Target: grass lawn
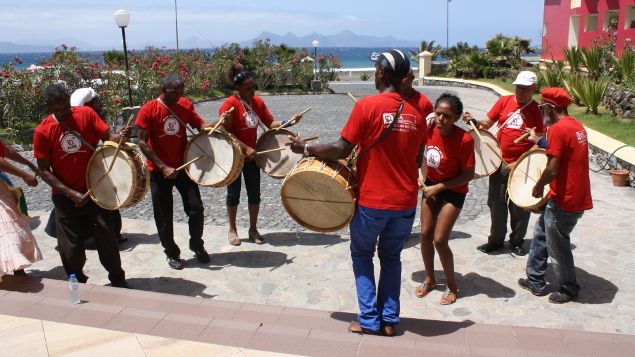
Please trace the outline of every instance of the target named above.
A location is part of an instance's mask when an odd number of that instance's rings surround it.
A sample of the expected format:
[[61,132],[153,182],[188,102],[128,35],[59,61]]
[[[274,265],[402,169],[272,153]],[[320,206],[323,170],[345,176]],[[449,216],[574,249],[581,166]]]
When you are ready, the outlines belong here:
[[588,113],[585,113],[585,108],[572,105],[569,109],[569,114],[580,121],[586,126],[622,142],[626,144],[635,145],[635,120],[629,119],[618,118],[606,110],[602,108],[599,109],[600,114],[596,115]]

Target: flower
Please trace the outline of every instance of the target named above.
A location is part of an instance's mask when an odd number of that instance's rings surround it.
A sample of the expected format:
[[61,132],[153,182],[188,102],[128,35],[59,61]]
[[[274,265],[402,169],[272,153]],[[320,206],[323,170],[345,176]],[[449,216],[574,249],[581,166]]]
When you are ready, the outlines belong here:
[[113,100],[115,104],[119,104],[121,101],[122,100],[118,97],[115,97]]
[[5,71],[4,72],[3,70],[2,75],[4,78],[9,78],[9,73]]
[[209,90],[210,84],[209,80],[205,79],[207,80],[204,80],[202,84],[203,88],[207,90],[208,88]]
[[15,56],[14,61],[18,64],[22,64],[22,58],[18,56]]
[[63,50],[67,50],[68,48],[69,47],[65,44],[61,44],[61,46]]

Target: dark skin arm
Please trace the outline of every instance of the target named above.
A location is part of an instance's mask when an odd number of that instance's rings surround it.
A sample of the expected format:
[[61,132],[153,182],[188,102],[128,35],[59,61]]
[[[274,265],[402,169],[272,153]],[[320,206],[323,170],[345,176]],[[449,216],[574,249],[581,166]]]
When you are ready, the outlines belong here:
[[[308,151],[309,155],[316,156],[320,158],[326,159],[334,161],[347,158],[350,154],[355,146],[355,144],[351,143],[342,137],[334,142],[325,144],[315,143],[310,143]],[[296,153],[304,153],[304,147],[305,143],[300,137],[291,137],[290,135],[289,139],[292,143],[291,150]]]
[[460,175],[456,176],[450,180],[436,184],[432,186],[428,186],[424,187],[423,193],[424,197],[431,197],[446,189],[463,185],[471,181],[474,177],[474,167],[470,167],[463,169]]
[[0,158],[0,170],[13,175],[20,177],[28,185],[32,187],[37,186],[38,182],[35,175],[30,174],[18,167],[12,164],[4,158]]
[[141,150],[148,159],[152,162],[155,167],[159,169],[165,178],[172,179],[176,177],[178,173],[175,169],[165,164],[158,156],[148,143],[150,136],[150,134],[147,129],[138,128],[138,145]]
[[544,190],[544,186],[548,184],[555,179],[558,174],[559,170],[559,158],[554,156],[548,155],[548,160],[547,165],[545,169],[542,173],[536,184],[532,190],[532,196],[536,198],[543,197]]
[[5,157],[13,161],[21,164],[28,167],[37,175],[39,174],[38,170],[36,165],[22,156],[12,147],[8,145],[5,145]]

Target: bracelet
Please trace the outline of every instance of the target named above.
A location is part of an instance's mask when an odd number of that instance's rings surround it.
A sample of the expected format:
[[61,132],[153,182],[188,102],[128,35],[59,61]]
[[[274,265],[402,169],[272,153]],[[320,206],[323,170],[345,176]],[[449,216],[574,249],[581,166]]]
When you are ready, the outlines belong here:
[[305,143],[304,148],[304,156],[309,156],[309,152],[308,147],[309,149],[309,143]]
[[471,119],[471,123],[476,127],[478,128],[479,123],[478,122],[476,119]]
[[544,149],[548,148],[547,147],[547,140],[544,135],[543,137],[540,138],[536,144],[540,147]]

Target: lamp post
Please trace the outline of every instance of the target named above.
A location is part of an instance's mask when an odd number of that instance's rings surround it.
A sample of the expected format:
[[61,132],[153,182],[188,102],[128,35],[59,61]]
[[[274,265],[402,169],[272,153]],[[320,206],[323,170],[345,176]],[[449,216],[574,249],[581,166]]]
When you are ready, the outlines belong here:
[[128,94],[129,106],[132,107],[133,105],[132,99],[131,86],[129,74],[129,66],[128,61],[127,46],[125,34],[125,29],[128,25],[130,20],[130,13],[126,10],[120,9],[115,12],[114,16],[117,26],[121,28],[123,41],[124,54],[125,64],[125,73],[127,81],[128,89]]
[[322,91],[321,90],[321,83],[318,79],[317,74],[318,76],[318,69],[317,64],[318,66],[317,53],[317,49],[319,46],[320,42],[316,39],[312,41],[312,45],[314,49],[314,77],[312,83],[312,88],[314,92]]
[[447,0],[446,7],[446,49],[450,48],[449,47],[449,3],[453,0]]
[[175,18],[175,22],[176,42],[176,52],[177,62],[179,62],[179,45],[178,26],[178,19],[177,4],[177,0],[174,0]]

